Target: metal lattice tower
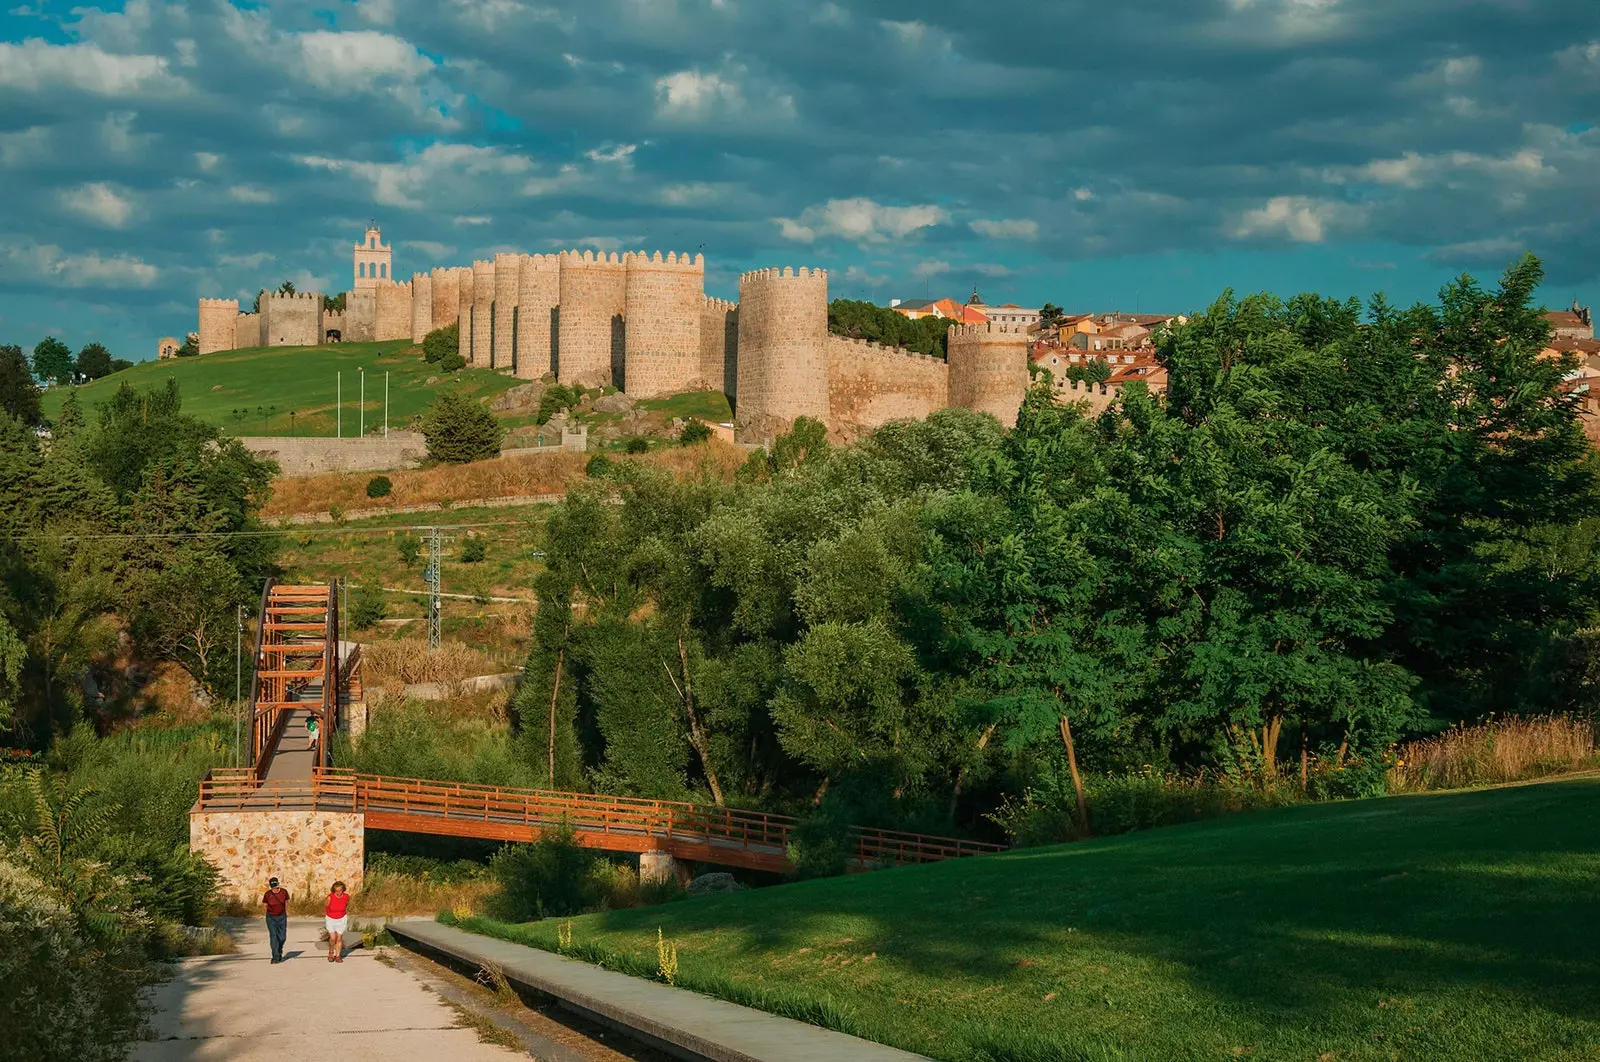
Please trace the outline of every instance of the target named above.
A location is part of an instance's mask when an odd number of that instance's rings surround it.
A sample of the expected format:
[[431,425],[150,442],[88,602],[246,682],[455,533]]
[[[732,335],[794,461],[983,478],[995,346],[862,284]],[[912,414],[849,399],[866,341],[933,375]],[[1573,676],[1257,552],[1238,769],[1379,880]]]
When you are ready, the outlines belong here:
[[427,611],[427,629],[429,650],[436,650],[440,644],[440,635],[441,587],[440,583],[442,540],[439,527],[430,527],[425,529],[427,536],[428,559],[424,574],[424,581],[428,584],[430,593]]

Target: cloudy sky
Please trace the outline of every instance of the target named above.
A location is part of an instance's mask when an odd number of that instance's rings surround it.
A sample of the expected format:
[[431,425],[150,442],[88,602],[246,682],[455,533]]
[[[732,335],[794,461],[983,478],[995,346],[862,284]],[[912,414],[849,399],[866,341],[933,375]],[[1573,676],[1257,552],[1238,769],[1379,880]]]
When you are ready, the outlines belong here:
[[1056,302],[1070,309],[1192,309],[1226,287],[1426,298],[1461,270],[1491,276],[1527,247],[1547,261],[1549,305],[1600,296],[1600,7],[1594,0],[848,0],[790,3],[774,0],[341,0],[81,6],[56,0],[23,0],[0,19],[0,341],[102,340],[124,357],[153,357],[156,337],[192,329],[197,295],[244,296],[285,279],[326,292],[348,287],[350,250],[368,217],[379,219],[401,275],[504,251],[576,247],[705,251],[710,293],[734,297],[740,270],[777,263],[825,266],[836,297],[965,296],[976,283],[987,301]]

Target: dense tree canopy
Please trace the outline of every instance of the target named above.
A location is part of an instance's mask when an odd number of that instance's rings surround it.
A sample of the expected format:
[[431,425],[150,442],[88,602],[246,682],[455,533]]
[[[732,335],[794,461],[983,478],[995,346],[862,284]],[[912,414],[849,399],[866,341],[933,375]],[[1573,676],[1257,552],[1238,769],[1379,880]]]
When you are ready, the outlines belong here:
[[109,351],[105,346],[97,342],[92,342],[84,346],[78,353],[75,365],[78,376],[83,379],[91,381],[105,377],[115,371],[113,360]]
[[22,347],[12,344],[0,345],[0,413],[19,419],[24,425],[33,426],[41,419],[40,392]]
[[70,349],[61,341],[53,337],[47,337],[34,346],[32,357],[32,372],[39,380],[64,385],[72,382],[75,369],[74,358]]
[[889,346],[901,346],[916,352],[944,358],[950,320],[930,315],[914,321],[895,310],[864,301],[845,299],[836,299],[829,303],[828,320],[830,332],[847,337],[865,339]]

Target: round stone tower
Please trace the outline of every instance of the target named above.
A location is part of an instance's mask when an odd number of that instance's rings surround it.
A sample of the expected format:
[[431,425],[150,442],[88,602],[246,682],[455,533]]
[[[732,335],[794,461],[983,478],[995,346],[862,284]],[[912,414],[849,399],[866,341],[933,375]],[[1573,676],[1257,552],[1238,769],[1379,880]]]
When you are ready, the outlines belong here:
[[235,348],[235,321],[238,314],[238,299],[216,299],[200,298],[198,304],[198,353],[206,354]]
[[459,312],[459,271],[450,267],[436,267],[432,272],[432,328],[446,327],[457,321]]
[[827,342],[827,275],[823,269],[762,269],[741,275],[738,313],[737,420],[743,440],[761,441],[783,432],[801,415],[829,421]]
[[560,297],[557,376],[560,383],[594,386],[613,382],[613,370],[623,358],[623,315],[626,309],[627,265],[619,255],[569,251],[560,253]]
[[455,270],[457,277],[458,308],[457,312],[458,328],[458,354],[467,362],[471,362],[473,335],[472,325],[475,291],[475,273],[472,267],[459,267]]
[[411,309],[412,313],[411,326],[412,343],[421,344],[426,336],[433,328],[433,299],[432,276],[428,273],[418,273],[413,275],[411,282]]
[[704,300],[704,258],[670,253],[664,258],[658,250],[652,256],[641,253],[627,255],[625,308],[626,334],[624,385],[629,397],[648,398],[690,391],[699,377],[701,308]]
[[1005,427],[1014,427],[1019,409],[1028,387],[1028,340],[1024,328],[987,323],[974,325],[951,325],[947,335],[948,392],[950,406],[993,414]]
[[523,379],[537,379],[554,368],[554,313],[560,298],[560,264],[557,255],[534,254],[522,256],[519,274],[518,310],[516,332],[517,353],[515,375]]
[[516,324],[519,295],[519,276],[523,256],[518,253],[496,253],[494,260],[495,289],[493,311],[494,318],[491,366],[498,369],[509,369],[513,367],[516,355]]
[[472,267],[473,279],[471,356],[468,360],[470,364],[485,367],[493,365],[491,357],[494,340],[494,306],[496,295],[495,261],[491,260],[475,260]]

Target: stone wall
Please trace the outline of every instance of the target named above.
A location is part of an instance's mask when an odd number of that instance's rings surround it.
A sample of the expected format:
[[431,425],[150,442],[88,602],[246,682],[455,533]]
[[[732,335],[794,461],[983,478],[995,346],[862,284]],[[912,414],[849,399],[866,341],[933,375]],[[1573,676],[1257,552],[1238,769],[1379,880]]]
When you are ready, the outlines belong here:
[[594,386],[613,382],[614,369],[622,354],[622,322],[626,307],[626,262],[619,255],[569,251],[561,253],[559,290],[560,301],[557,374],[560,383]]
[[315,346],[323,339],[322,318],[323,296],[316,292],[298,292],[287,294],[262,293],[260,302],[262,345],[271,347],[288,346]]
[[651,398],[692,390],[700,376],[700,328],[704,291],[704,256],[670,253],[665,257],[658,251],[649,256],[642,253],[626,256],[626,282],[624,316],[626,324],[624,374],[620,385],[632,398]]
[[472,334],[471,356],[467,359],[469,364],[485,367],[492,365],[492,349],[494,338],[493,307],[496,294],[495,264],[493,260],[480,260],[473,262]]
[[323,329],[323,341],[327,343],[329,332],[338,332],[341,342],[345,337],[345,315],[343,311],[324,311],[322,323]]
[[412,333],[412,291],[410,283],[397,284],[391,282],[379,284],[375,291],[376,300],[374,338],[380,341],[409,340]]
[[496,253],[494,260],[494,275],[495,279],[493,308],[494,320],[489,362],[490,367],[505,370],[513,368],[516,357],[516,328],[522,255],[515,253]]
[[198,303],[198,354],[204,354],[235,349],[236,335],[236,319],[238,315],[238,299],[209,299],[201,298]]
[[360,812],[302,811],[192,811],[190,817],[190,849],[211,861],[219,869],[222,896],[257,906],[271,876],[296,897],[325,895],[335,880],[343,880],[352,893],[361,890],[364,874],[364,817]]
[[993,414],[1006,427],[1014,427],[1019,409],[1028,387],[1028,342],[1025,327],[991,324],[951,325],[947,334],[947,356],[949,364],[949,405]]
[[375,288],[369,287],[348,292],[346,296],[346,308],[344,316],[344,330],[341,337],[347,342],[370,342],[376,338],[376,299]]
[[519,278],[515,375],[523,379],[539,379],[544,373],[554,371],[556,359],[555,340],[557,329],[555,317],[560,295],[560,262],[556,255],[539,255],[524,256],[520,265]]
[[282,474],[288,476],[314,475],[330,472],[358,472],[381,471],[419,467],[426,455],[426,441],[420,433],[391,429],[389,436],[371,435],[357,438],[299,437],[239,437],[240,443],[259,458],[278,462]]
[[263,345],[261,317],[260,313],[239,313],[235,320],[234,340],[233,349],[239,349],[257,347]]
[[426,273],[418,273],[413,275],[411,282],[412,295],[411,304],[411,338],[413,343],[420,345],[432,328],[433,300],[431,275]]
[[702,305],[699,335],[700,361],[698,388],[704,390],[723,390],[731,402],[736,401],[737,326],[737,304],[719,299],[705,298]]
[[459,269],[451,268],[435,268],[432,272],[432,325],[434,329],[445,327],[457,321],[459,313]]
[[472,344],[472,319],[475,291],[475,272],[470,268],[462,267],[456,271],[457,278],[458,308],[457,320],[458,326],[458,354],[467,362],[471,362]]
[[762,441],[782,432],[800,416],[808,416],[829,423],[829,384],[827,360],[827,276],[824,270],[786,268],[748,272],[741,277],[738,322],[737,390],[739,438],[743,441]]
[[829,435],[838,442],[851,442],[867,432],[893,420],[920,419],[949,405],[948,368],[944,360],[866,341],[831,335],[827,336]]

